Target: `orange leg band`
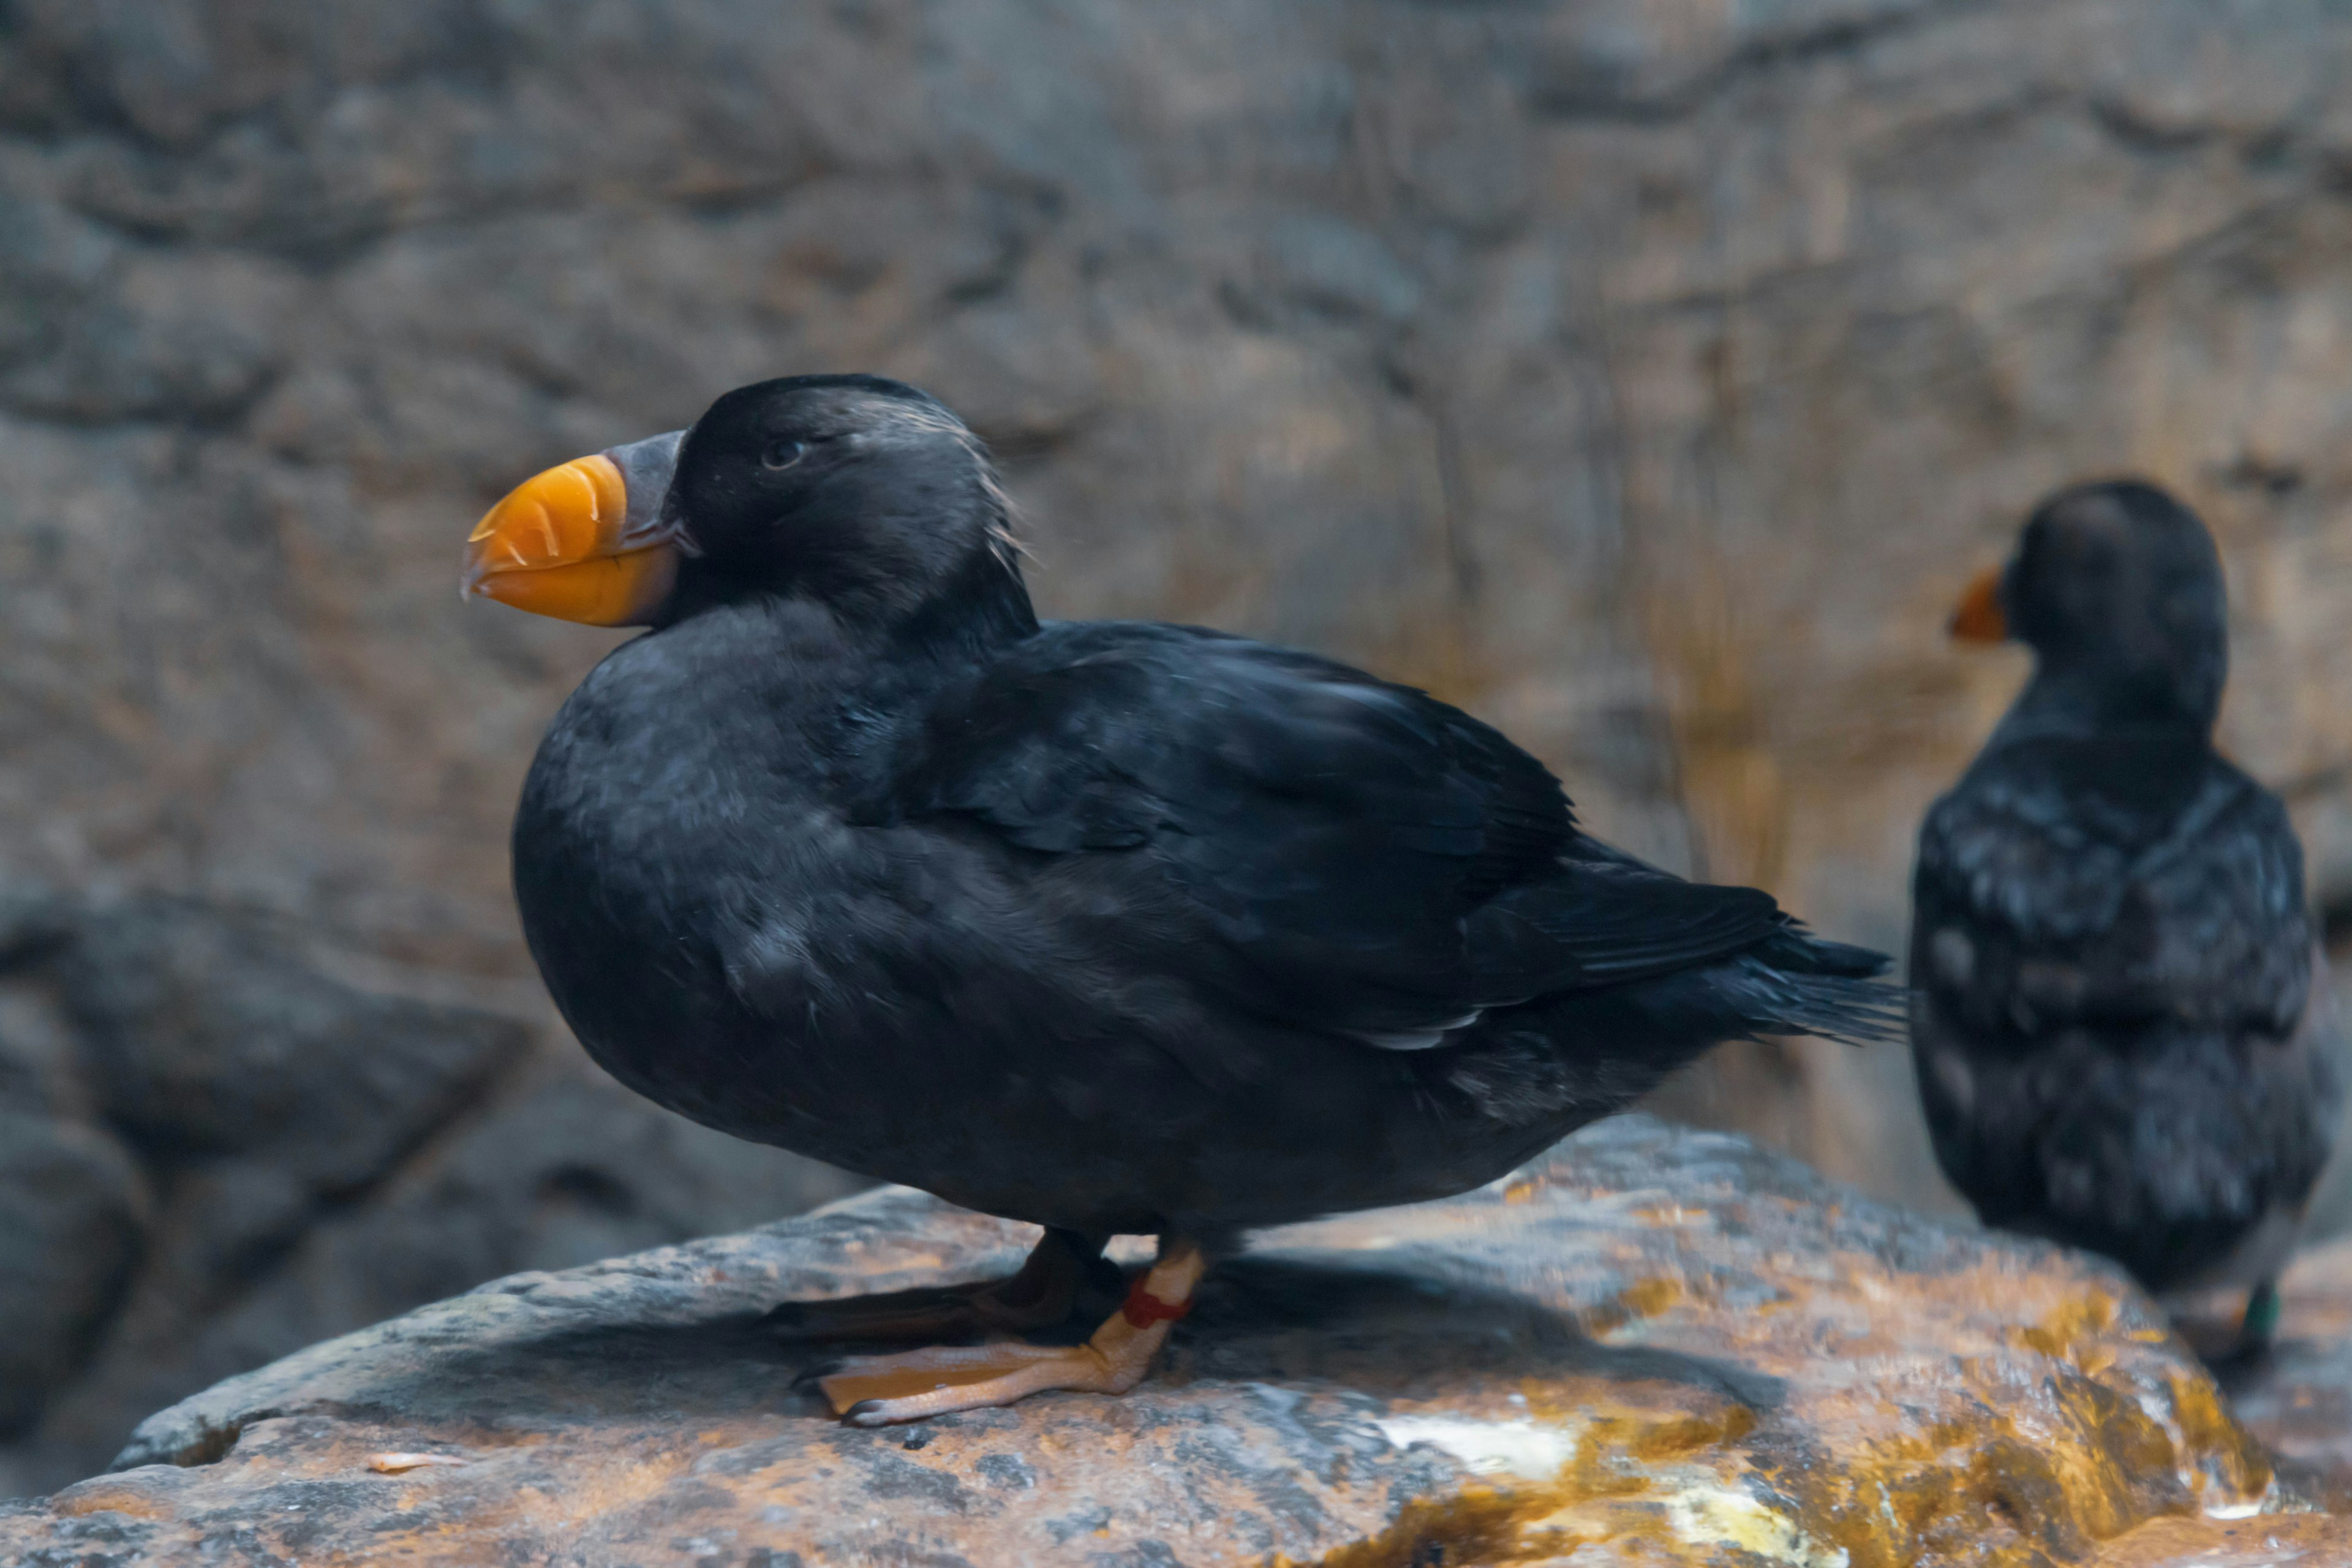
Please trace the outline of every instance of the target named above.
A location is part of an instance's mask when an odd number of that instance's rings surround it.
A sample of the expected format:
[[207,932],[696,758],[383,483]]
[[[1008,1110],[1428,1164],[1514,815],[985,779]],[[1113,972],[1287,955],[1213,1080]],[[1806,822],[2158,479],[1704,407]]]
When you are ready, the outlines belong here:
[[1122,1315],[1130,1325],[1139,1329],[1146,1328],[1156,1322],[1173,1322],[1187,1317],[1193,1308],[1190,1299],[1181,1303],[1171,1304],[1151,1294],[1147,1289],[1149,1271],[1137,1278],[1120,1310]]

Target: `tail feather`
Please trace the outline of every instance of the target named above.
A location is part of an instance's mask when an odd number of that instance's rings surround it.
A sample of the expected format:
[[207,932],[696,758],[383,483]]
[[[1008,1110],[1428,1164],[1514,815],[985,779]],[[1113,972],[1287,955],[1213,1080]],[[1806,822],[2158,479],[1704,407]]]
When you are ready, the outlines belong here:
[[1907,1034],[1908,995],[1903,987],[1850,973],[1808,973],[1774,967],[1757,955],[1746,955],[1708,973],[1719,992],[1746,1016],[1746,1027],[1726,1037],[1752,1038],[1764,1036],[1810,1035],[1855,1046],[1902,1040]]
[[1614,988],[1617,1005],[1631,1010],[1661,1034],[1711,1041],[1810,1035],[1856,1046],[1900,1040],[1908,1035],[1908,995],[1904,987],[1877,979],[1892,961],[1871,950],[1814,939],[1797,928],[1716,963]]
[[1904,1038],[1908,1030],[1908,1000],[1906,989],[1877,979],[1892,966],[1892,958],[1873,949],[1821,939],[1793,918],[1780,930],[1731,963],[1706,972],[1717,989],[1751,1021],[1737,1038],[1769,1035],[1812,1035],[1856,1046]]
[[[1542,997],[1502,1017],[1526,1019],[1591,1074],[1613,1073],[1625,1100],[1726,1040],[1809,1035],[1857,1046],[1903,1038],[1907,1027],[1907,995],[1901,987],[1851,974],[1809,973],[1780,968],[1752,952],[1712,964],[1617,984]],[[1608,1100],[1588,1082],[1589,1100]]]
[[1893,964],[1890,956],[1862,946],[1828,941],[1813,934],[1801,921],[1790,918],[1781,929],[1749,951],[1777,969],[1794,973],[1869,978],[1883,974]]

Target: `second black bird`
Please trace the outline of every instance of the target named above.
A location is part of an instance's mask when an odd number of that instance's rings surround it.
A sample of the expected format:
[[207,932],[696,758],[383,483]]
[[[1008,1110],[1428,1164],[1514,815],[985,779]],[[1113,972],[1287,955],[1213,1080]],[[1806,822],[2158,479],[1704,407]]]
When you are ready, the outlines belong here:
[[2158,1294],[2230,1283],[2251,1286],[2247,1342],[2260,1343],[2275,1314],[2273,1286],[2329,1150],[2341,1097],[2327,984],[2305,903],[2302,850],[2280,801],[2216,752],[2211,737],[2227,673],[2226,608],[2219,557],[2200,520],[2148,484],[2115,481],[2062,490],[2032,514],[2005,570],[1981,577],[1955,618],[1954,634],[1969,640],[2021,639],[2036,655],[2032,679],[1959,784],[1933,807],[1921,830],[1914,888],[1914,1044],[1925,1110],[1942,1167],[1989,1225],[2040,1235],[2112,1256]]

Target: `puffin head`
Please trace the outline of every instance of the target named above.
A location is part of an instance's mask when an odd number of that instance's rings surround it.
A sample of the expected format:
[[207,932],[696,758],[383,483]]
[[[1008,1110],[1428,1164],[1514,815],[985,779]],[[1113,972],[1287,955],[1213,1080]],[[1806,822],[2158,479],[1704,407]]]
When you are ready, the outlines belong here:
[[463,590],[535,613],[602,626],[666,625],[715,604],[763,596],[792,596],[821,603],[847,621],[890,624],[969,601],[1001,616],[1029,617],[1003,499],[981,443],[948,408],[915,387],[873,375],[806,375],[758,383],[723,395],[690,427],[583,457],[532,477],[494,506],[469,536]]
[[2162,489],[2137,479],[2073,485],[2047,498],[2031,513],[2007,565],[1983,573],[1970,585],[1950,624],[1954,637],[1971,642],[2022,641],[2033,650],[2041,675],[2080,683],[2096,691],[2101,710],[2117,719],[2195,719],[2210,724],[2218,709],[2227,668],[2226,599],[2219,554],[2205,526],[2193,512]]

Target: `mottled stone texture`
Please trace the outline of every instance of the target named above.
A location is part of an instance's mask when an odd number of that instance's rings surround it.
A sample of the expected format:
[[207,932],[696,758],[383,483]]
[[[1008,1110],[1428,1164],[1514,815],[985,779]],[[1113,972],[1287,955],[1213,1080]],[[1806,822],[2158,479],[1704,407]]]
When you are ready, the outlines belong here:
[[149,897],[95,910],[64,899],[0,900],[0,1496],[47,1490],[99,1470],[142,1416],[218,1379],[519,1268],[560,1267],[796,1212],[853,1185],[826,1167],[698,1129],[588,1072],[532,1057],[529,1026],[492,1011],[362,989],[282,921],[184,900]]
[[2333,1568],[2352,1559],[2352,1521],[2335,1515],[2302,1514],[2222,1521],[2174,1517],[2153,1521],[2107,1546],[2092,1560],[2095,1568]]
[[[1018,1262],[1024,1231],[892,1188],[768,1228],[570,1271],[510,1278],[228,1382],[144,1423],[114,1473],[0,1518],[0,1557],[92,1568],[186,1560],[816,1568],[821,1563],[1421,1565],[1547,1562],[1921,1568],[2084,1563],[2150,1519],[2208,1542],[2208,1518],[2294,1507],[2257,1446],[2221,1411],[2211,1382],[2121,1277],[2050,1247],[1946,1228],[1841,1189],[1741,1140],[1629,1117],[1586,1131],[1530,1169],[1462,1199],[1279,1230],[1215,1276],[1161,1372],[1124,1399],[1065,1394],[895,1430],[845,1429],[790,1382],[816,1351],[777,1346],[751,1320],[771,1302],[985,1276]],[[2297,1538],[2352,1544],[2337,1519],[2254,1519]]]

